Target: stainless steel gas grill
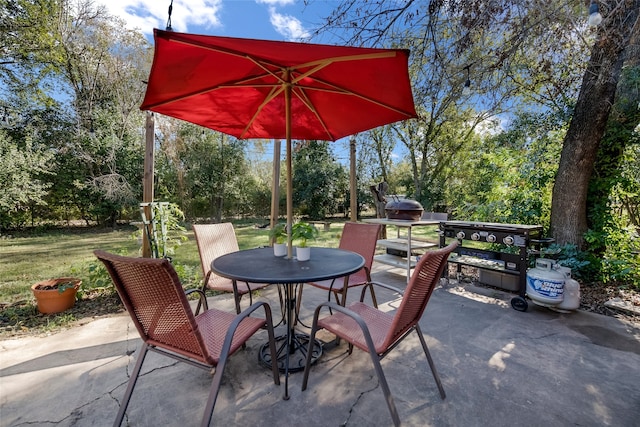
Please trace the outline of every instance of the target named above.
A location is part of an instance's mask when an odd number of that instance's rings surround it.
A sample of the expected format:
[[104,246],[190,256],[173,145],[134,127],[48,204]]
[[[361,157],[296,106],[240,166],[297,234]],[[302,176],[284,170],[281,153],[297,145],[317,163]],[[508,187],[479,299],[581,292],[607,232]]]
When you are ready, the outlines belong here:
[[[440,247],[444,247],[448,244],[447,239],[457,239],[461,245],[450,255],[448,262],[457,265],[459,274],[463,265],[471,266],[479,269],[480,282],[518,293],[523,301],[526,293],[526,272],[529,265],[529,256],[540,252],[540,246],[552,240],[542,238],[543,226],[535,225],[527,225],[461,221],[442,221],[440,225]],[[511,305],[516,307],[513,300]]]

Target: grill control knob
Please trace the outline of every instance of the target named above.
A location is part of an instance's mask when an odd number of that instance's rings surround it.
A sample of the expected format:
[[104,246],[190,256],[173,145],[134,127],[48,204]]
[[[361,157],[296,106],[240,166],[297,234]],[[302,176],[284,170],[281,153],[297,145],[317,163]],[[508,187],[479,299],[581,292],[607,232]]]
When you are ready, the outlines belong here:
[[480,234],[476,232],[475,232],[471,235],[471,239],[475,241],[479,240],[480,238]]
[[507,236],[503,238],[503,243],[506,245],[513,245],[514,241],[514,240],[513,236]]
[[457,238],[462,240],[463,239],[465,238],[465,234],[464,231],[459,231],[457,234]]
[[496,241],[496,236],[492,234],[489,234],[486,238],[487,242],[492,243]]

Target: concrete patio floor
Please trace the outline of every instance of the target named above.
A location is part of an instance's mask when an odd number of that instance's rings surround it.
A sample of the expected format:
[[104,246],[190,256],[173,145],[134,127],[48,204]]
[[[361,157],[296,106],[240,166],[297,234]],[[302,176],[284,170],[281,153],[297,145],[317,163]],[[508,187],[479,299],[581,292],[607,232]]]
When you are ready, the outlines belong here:
[[[640,422],[640,325],[586,312],[560,314],[532,304],[525,314],[509,307],[510,294],[449,281],[436,290],[420,323],[448,397],[442,401],[415,333],[381,362],[404,426],[638,426]],[[31,337],[0,341],[0,426],[107,426],[113,423],[141,342],[127,314],[94,320],[85,325],[45,337]],[[368,355],[356,349],[349,357],[345,343],[328,351],[311,370],[308,390],[301,392],[302,372],[290,375],[290,401],[283,400],[284,385],[274,386],[269,370],[258,364],[257,351],[267,338],[263,330],[229,361],[213,417],[213,425],[236,426],[387,426],[393,424]],[[152,353],[147,357],[123,425],[140,426],[199,426],[212,378],[205,371]],[[302,318],[310,323],[313,307],[327,296],[313,287],[304,288]],[[373,279],[400,286],[406,283],[401,271],[377,266]],[[256,298],[269,300],[275,313],[280,312],[275,287],[270,287]],[[233,311],[232,299],[228,296],[211,297],[210,304]],[[388,294],[378,294],[387,310],[397,306],[398,299]],[[351,292],[350,299],[357,298],[358,292]]]

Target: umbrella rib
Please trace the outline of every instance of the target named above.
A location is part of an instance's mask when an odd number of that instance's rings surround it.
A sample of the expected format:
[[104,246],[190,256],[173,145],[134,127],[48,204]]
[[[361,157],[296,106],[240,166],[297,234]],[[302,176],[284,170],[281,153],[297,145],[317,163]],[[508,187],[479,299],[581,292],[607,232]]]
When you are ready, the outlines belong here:
[[[240,79],[234,82],[224,82],[226,83],[212,86],[208,86],[199,90],[195,91],[179,96],[168,98],[160,102],[147,105],[147,109],[153,108],[174,102],[183,100],[209,92],[224,88],[237,87],[270,87],[275,85],[267,83],[261,84],[245,84],[243,83],[258,79],[265,78],[264,74],[253,76],[246,78]],[[277,86],[281,86],[278,82]]]
[[[307,87],[304,89],[312,90],[336,93],[355,96],[370,103],[372,103],[406,116],[409,118],[415,117],[415,115],[399,109],[389,104],[378,101],[372,98],[340,87],[334,84],[321,79],[315,78],[317,81],[322,83],[328,86],[333,89],[320,88],[318,87]],[[302,88],[299,85],[298,88]]]
[[315,107],[312,103],[308,98],[306,92],[299,86],[294,88],[292,91],[307,107],[316,117],[322,126],[326,133],[330,138],[333,142],[336,138],[333,135],[328,128],[326,124]]
[[[254,64],[264,71],[248,77],[211,86],[145,106],[150,109],[222,89],[243,87],[248,88],[271,88],[268,94],[261,102],[244,129],[241,137],[244,137],[266,106],[285,91],[288,84],[297,98],[315,115],[326,134],[331,140],[335,140],[327,125],[311,100],[309,91],[314,90],[320,92],[341,94],[346,96],[350,95],[369,103],[397,113],[408,118],[415,117],[415,112],[407,112],[383,101],[379,101],[367,95],[358,93],[325,80],[316,76],[319,71],[335,63],[397,57],[401,50],[374,50],[367,53],[338,56],[313,60],[302,64],[282,65],[249,53],[230,48],[209,45],[205,42],[191,39],[178,33],[168,33],[160,35],[166,40],[244,59]],[[309,77],[324,87],[306,86],[303,81]],[[269,78],[274,79],[273,83],[268,82]]]
[[273,86],[271,91],[265,98],[258,108],[256,110],[252,117],[248,122],[247,126],[246,126],[241,134],[241,139],[243,139],[246,133],[252,125],[264,107],[266,105],[279,94],[283,92],[284,88],[283,85]]
[[[189,39],[189,40],[177,33],[172,33],[162,37],[168,41],[172,41],[183,44],[198,47],[207,50],[219,52],[247,59],[258,64],[261,62],[268,64],[281,70],[282,66],[264,59],[259,59],[259,60],[244,52],[233,49],[212,46],[203,42],[199,42]],[[267,68],[266,71],[270,72]]]
[[[171,36],[166,38],[169,41],[175,41],[175,42],[198,47],[207,50],[219,52],[246,59],[252,62],[277,79],[283,83],[285,82],[283,78],[268,68],[270,66],[283,73],[286,67],[285,67],[280,64],[275,63],[262,58],[257,58],[247,53],[231,49],[211,46],[204,43],[191,40],[188,41],[179,35],[171,34]],[[315,61],[308,64],[316,63],[318,61]]]
[[[187,45],[199,47],[207,50],[216,51],[248,59],[258,64],[263,63],[271,65],[282,70],[282,65],[271,62],[262,58],[258,59],[244,52],[233,49],[212,46],[205,43],[192,40],[185,37],[178,33],[165,33],[161,36],[168,41],[173,41]],[[386,50],[381,52],[341,56],[330,58],[326,58],[290,67],[292,69],[308,67],[318,64],[326,66],[333,62],[338,62],[355,61],[369,59],[378,59],[388,57],[393,57],[397,55],[397,51],[393,50]]]
[[388,51],[355,55],[340,56],[329,58],[325,58],[303,64],[299,64],[289,67],[293,70],[297,70],[309,67],[314,67],[314,68],[291,81],[295,82],[314,73],[320,69],[337,62],[360,61],[360,60],[375,59],[388,58],[397,56],[397,51]]

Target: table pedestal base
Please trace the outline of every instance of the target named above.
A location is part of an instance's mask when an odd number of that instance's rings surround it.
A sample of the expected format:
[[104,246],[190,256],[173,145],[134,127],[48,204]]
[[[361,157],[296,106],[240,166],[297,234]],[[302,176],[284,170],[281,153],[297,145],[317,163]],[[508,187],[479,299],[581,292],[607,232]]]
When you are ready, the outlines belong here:
[[[292,343],[288,346],[287,339],[287,335],[276,337],[277,364],[280,371],[284,373],[291,372],[298,372],[304,370],[306,361],[306,357],[309,346],[309,335],[300,333],[292,335]],[[261,362],[266,368],[271,368],[271,356],[268,343],[265,343],[260,349],[259,356]],[[323,349],[320,341],[315,338],[312,350],[312,365],[321,357]]]

